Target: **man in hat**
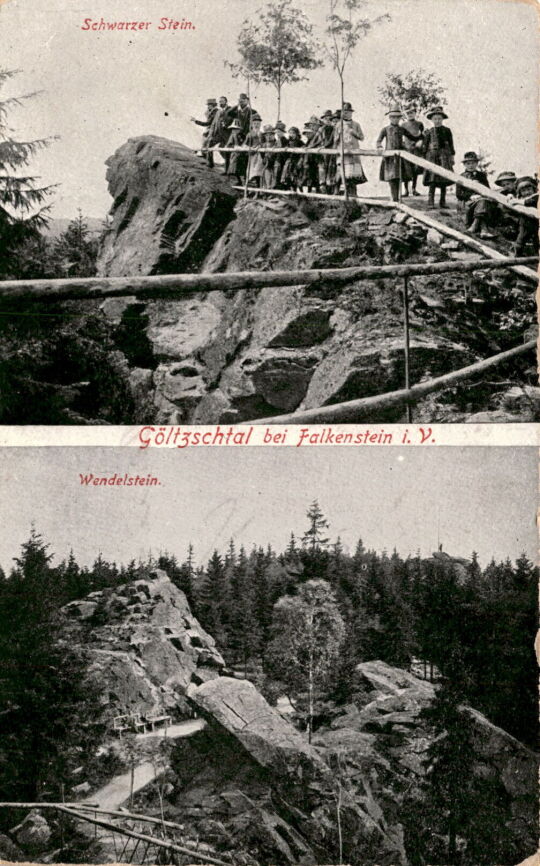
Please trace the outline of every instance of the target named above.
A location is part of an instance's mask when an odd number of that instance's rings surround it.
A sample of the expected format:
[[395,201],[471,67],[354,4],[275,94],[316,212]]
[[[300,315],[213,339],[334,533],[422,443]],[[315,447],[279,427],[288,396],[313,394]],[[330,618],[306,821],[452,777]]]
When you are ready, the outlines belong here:
[[[322,154],[317,157],[318,181],[319,189],[321,193],[332,193],[335,185],[336,165],[335,154]],[[311,143],[313,148],[329,149],[333,148],[334,133],[333,112],[328,109],[321,115],[319,126]]]
[[[525,255],[529,253],[533,255],[538,255],[538,218],[529,217],[524,215],[519,215],[519,227],[514,249],[514,255],[519,256]],[[517,180],[516,185],[516,190],[519,202],[518,203],[526,207],[537,208],[538,202],[538,185],[536,180],[530,176],[524,176]]]
[[197,125],[205,127],[205,131],[202,136],[201,157],[207,160],[209,167],[213,167],[214,163],[213,154],[208,148],[209,132],[213,122],[214,117],[217,111],[217,100],[213,98],[209,98],[207,101],[207,107],[205,115],[205,120],[201,121],[192,116],[190,120]]
[[248,135],[251,127],[251,118],[252,110],[247,94],[243,93],[240,93],[237,106],[231,108],[230,119],[236,118],[240,125],[240,130],[244,138]]
[[[420,156],[423,146],[423,140],[422,135],[424,131],[424,125],[416,116],[417,113],[415,105],[411,104],[406,107],[405,112],[406,120],[401,123],[402,128],[414,136],[414,140],[405,137],[404,144],[405,150]],[[408,162],[412,176],[412,195],[417,197],[421,195],[417,190],[417,177],[422,174],[423,169],[411,162]],[[404,197],[409,196],[409,181],[404,178]]]
[[[438,105],[429,110],[425,116],[434,124],[424,132],[423,141],[423,148],[425,159],[447,170],[453,171],[455,154],[452,132],[448,127],[443,126],[443,121],[448,118],[442,106]],[[435,207],[434,201],[436,188],[440,188],[440,199],[439,206],[446,209],[446,188],[454,182],[439,175],[434,171],[426,168],[423,175],[423,184],[429,187],[428,207]]]
[[[265,189],[273,189],[275,185],[275,168],[276,154],[266,151],[262,153],[263,166],[262,179],[262,187]],[[261,137],[263,148],[275,148],[276,144],[276,140],[274,127],[267,123],[263,128]]]
[[[473,233],[487,239],[493,238],[492,234],[488,231],[488,227],[494,223],[496,211],[496,205],[489,199],[475,193],[467,187],[456,184],[456,196],[458,203],[458,208],[465,208],[465,217],[466,227]],[[486,173],[479,168],[479,157],[473,150],[465,153],[462,163],[465,169],[461,176],[481,184],[489,188],[489,181]]]
[[[381,151],[384,140],[386,150],[403,150],[406,139],[413,142],[423,140],[422,132],[414,133],[410,132],[399,124],[402,117],[402,111],[398,105],[392,105],[386,114],[391,122],[381,130],[376,143],[377,149]],[[389,183],[392,201],[399,201],[400,182],[412,180],[413,176],[411,164],[398,155],[391,155],[382,158],[380,172],[380,179]]]
[[[212,122],[208,134],[208,147],[220,146],[224,146],[228,136],[228,128],[232,119],[231,114],[231,108],[228,104],[227,96],[220,96],[218,102],[217,109],[213,116]],[[228,153],[220,153],[225,163],[225,174],[227,170],[228,158]]]
[[350,102],[343,102],[340,121],[336,124],[334,136],[334,147],[340,151],[342,144],[345,154],[342,161],[341,151],[337,157],[337,165],[344,178],[347,193],[354,195],[356,191],[356,185],[368,181],[364,173],[360,156],[353,153],[347,153],[347,151],[359,150],[364,137],[360,124],[352,119],[354,110]]

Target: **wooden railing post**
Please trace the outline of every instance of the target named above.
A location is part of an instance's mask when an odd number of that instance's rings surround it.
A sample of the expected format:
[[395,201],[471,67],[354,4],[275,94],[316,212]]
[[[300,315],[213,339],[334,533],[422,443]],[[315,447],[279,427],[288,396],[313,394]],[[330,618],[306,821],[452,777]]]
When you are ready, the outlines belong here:
[[[410,345],[409,322],[409,305],[408,282],[408,277],[404,276],[403,293],[404,323],[404,344],[405,388],[408,392],[411,386],[410,379]],[[407,410],[407,419],[408,423],[412,423],[412,408],[411,404],[408,400],[406,404]]]

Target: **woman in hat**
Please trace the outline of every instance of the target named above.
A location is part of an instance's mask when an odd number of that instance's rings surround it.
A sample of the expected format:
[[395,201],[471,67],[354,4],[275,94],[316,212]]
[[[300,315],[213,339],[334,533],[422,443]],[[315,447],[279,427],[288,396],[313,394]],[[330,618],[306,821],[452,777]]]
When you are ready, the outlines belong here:
[[340,150],[342,142],[345,153],[342,167],[341,151],[337,156],[336,164],[339,171],[343,174],[347,192],[354,195],[356,191],[356,186],[367,181],[359,155],[347,153],[347,151],[359,150],[364,137],[360,124],[352,119],[353,109],[351,103],[343,102],[340,121],[336,124],[334,136],[334,147]]
[[287,153],[282,173],[282,186],[286,189],[290,189],[295,191],[301,188],[301,181],[303,166],[303,159],[302,152],[304,145],[298,128],[293,126],[288,131],[288,147],[298,149],[300,153]]
[[[245,155],[239,152],[228,152],[229,158],[226,173],[231,176],[236,176],[238,183],[241,184],[244,182],[245,172]],[[228,136],[226,144],[226,148],[238,147],[242,146],[243,138],[239,121],[236,117],[232,122],[228,129]]]
[[[402,117],[402,112],[398,105],[393,105],[386,114],[391,122],[381,130],[376,143],[377,149],[381,151],[384,140],[386,150],[403,150],[406,139],[414,142],[422,139],[422,133],[413,134],[399,125]],[[380,169],[380,179],[389,183],[392,200],[398,202],[401,180],[408,181],[413,179],[411,164],[398,155],[383,156]]]
[[[265,189],[272,189],[275,185],[275,171],[276,155],[268,152],[263,152],[262,156],[263,162],[262,187]],[[264,126],[262,134],[262,148],[274,148],[276,145],[276,140],[274,128],[268,124]]]
[[260,131],[261,127],[261,117],[256,111],[252,111],[250,132],[246,136],[245,143],[251,150],[248,161],[247,172],[247,181],[249,186],[260,188],[264,168],[263,155],[259,152],[259,148],[263,146],[263,139]]
[[[402,128],[410,133],[414,136],[420,136],[420,138],[415,140],[405,139],[404,144],[405,150],[420,156],[423,148],[423,133],[425,128],[423,123],[416,118],[416,107],[413,105],[408,105],[405,110],[406,120],[401,123]],[[423,173],[423,169],[411,162],[408,162],[412,176],[412,196],[420,196],[417,190],[417,177]],[[405,190],[402,196],[407,197],[409,194],[409,181],[404,179],[404,184]]]
[[[423,137],[423,150],[425,158],[429,161],[448,170],[453,171],[455,152],[452,133],[448,127],[443,126],[443,121],[449,117],[440,105],[431,109],[426,115],[428,119],[432,121],[433,126],[425,131]],[[442,208],[446,208],[446,187],[452,185],[453,181],[443,178],[434,171],[426,169],[423,175],[423,184],[429,187],[429,194],[428,207],[434,207],[435,189],[440,188],[440,201],[438,205]]]
[[[494,237],[486,228],[492,224],[496,206],[491,200],[475,193],[467,187],[456,184],[456,197],[458,201],[458,207],[464,207],[466,227],[473,233],[487,239]],[[466,170],[460,175],[467,179],[475,181],[489,188],[489,181],[486,173],[479,169],[479,157],[474,151],[465,152],[462,162]]]

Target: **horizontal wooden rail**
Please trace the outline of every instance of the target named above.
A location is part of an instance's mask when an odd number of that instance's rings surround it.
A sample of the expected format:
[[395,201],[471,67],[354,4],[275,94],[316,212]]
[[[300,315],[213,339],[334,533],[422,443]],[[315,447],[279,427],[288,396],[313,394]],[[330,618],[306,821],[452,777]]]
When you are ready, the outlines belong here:
[[417,384],[410,388],[373,396],[272,417],[244,421],[244,423],[274,425],[272,424],[331,423],[355,423],[368,416],[372,419],[375,412],[417,403],[426,396],[432,393],[449,389],[494,367],[509,361],[535,349],[537,344],[537,340],[530,340],[524,344],[440,377]]
[[0,301],[25,301],[31,299],[54,300],[97,299],[109,297],[130,296],[141,298],[179,298],[197,292],[222,291],[277,287],[285,288],[296,285],[311,285],[320,281],[342,284],[358,279],[380,279],[437,274],[452,272],[469,272],[511,267],[516,264],[530,264],[538,262],[536,257],[509,258],[492,261],[480,259],[466,262],[452,260],[442,262],[387,265],[371,265],[343,268],[279,271],[255,271],[235,273],[195,274],[180,274],[126,277],[102,277],[5,281],[0,283]]
[[[413,153],[402,150],[387,152],[390,154],[398,154],[408,161],[454,183],[464,187],[484,197],[492,200],[510,210],[529,217],[538,219],[538,209],[527,207],[509,202],[505,196],[496,192],[492,189],[473,180],[464,177],[431,162]],[[387,155],[383,151],[383,155]]]
[[[300,196],[304,198],[322,199],[334,202],[355,202],[372,206],[386,208],[395,209],[396,203],[388,199],[382,198],[359,197],[351,195],[347,198],[342,195],[336,195],[320,193],[306,193],[301,191],[254,187],[248,186],[247,193],[258,193],[283,196]],[[233,189],[245,192],[246,186],[234,185]]]
[[[462,244],[471,248],[494,260],[502,260],[505,258],[504,254],[482,242],[477,238],[469,234],[465,234],[419,210],[399,202],[395,204],[396,208],[421,223],[433,228],[442,234],[455,239]],[[516,262],[511,266],[511,270],[523,277],[538,283],[538,271],[518,263],[516,258]]]
[[[496,202],[507,209],[528,217],[538,219],[539,214],[536,208],[527,207],[508,201],[507,197],[475,181],[457,174],[411,152],[404,150],[381,150],[366,149],[345,151],[345,155],[356,156],[368,156],[383,157],[400,156],[404,159],[435,174]],[[254,147],[237,146],[233,148],[214,146],[210,148],[204,148],[205,151],[252,153],[294,153],[302,155],[321,155],[330,154],[340,156],[341,150],[333,148],[312,148],[306,147],[298,148]],[[200,148],[195,152],[200,152]]]

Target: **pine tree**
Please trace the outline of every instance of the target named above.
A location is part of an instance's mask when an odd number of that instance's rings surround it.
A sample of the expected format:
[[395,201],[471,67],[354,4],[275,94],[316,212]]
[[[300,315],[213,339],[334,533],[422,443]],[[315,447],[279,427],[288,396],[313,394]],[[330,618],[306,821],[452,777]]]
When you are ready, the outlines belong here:
[[57,261],[57,267],[62,272],[62,276],[83,276],[90,277],[95,275],[98,246],[97,238],[91,236],[87,223],[79,210],[78,215],[75,219],[71,220],[65,232],[62,233],[54,245],[53,254]]
[[[0,275],[4,278],[18,278],[19,247],[29,241],[35,241],[39,236],[39,230],[46,225],[48,208],[45,203],[53,191],[53,186],[40,186],[37,178],[25,172],[31,159],[42,149],[50,144],[52,139],[38,139],[31,141],[18,141],[12,137],[7,122],[7,116],[10,109],[21,106],[27,100],[38,94],[30,93],[22,96],[0,99],[0,246],[4,254],[1,260]],[[4,69],[0,71],[0,89],[18,72]]]
[[200,587],[197,608],[199,617],[204,627],[214,638],[223,651],[227,646],[227,625],[225,621],[225,608],[227,601],[227,587],[224,564],[216,549],[209,561]]

